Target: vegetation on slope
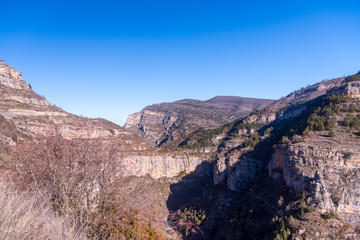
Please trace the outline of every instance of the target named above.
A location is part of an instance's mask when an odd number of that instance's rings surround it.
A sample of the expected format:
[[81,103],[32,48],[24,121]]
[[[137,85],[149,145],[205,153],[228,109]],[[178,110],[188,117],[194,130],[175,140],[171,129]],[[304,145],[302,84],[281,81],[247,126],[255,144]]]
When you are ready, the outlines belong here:
[[347,82],[357,81],[360,81],[360,71],[356,74],[352,75],[345,78],[344,80],[345,84]]
[[62,216],[56,216],[52,210],[50,205],[50,201],[48,201],[36,193],[21,193],[16,191],[3,183],[0,183],[0,239],[40,239],[38,240],[46,239],[63,240],[67,239],[72,240],[81,239],[85,239],[85,235],[78,231],[73,230],[69,221]]
[[10,162],[2,166],[1,172],[12,179],[22,192],[32,192],[37,194],[43,202],[50,206],[53,214],[65,219],[73,232],[82,232],[90,239],[162,239],[162,237],[154,231],[149,222],[138,219],[136,210],[124,207],[118,200],[117,174],[120,169],[115,163],[114,159],[116,155],[116,143],[106,145],[96,141],[67,140],[56,134],[50,137],[28,143],[19,143],[13,150]]

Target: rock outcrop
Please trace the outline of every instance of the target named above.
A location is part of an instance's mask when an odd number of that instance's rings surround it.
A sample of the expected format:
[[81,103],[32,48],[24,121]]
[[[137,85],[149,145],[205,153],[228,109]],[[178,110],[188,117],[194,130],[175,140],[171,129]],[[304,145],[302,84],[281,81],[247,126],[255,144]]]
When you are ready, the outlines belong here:
[[282,178],[289,187],[298,193],[305,191],[310,193],[310,197],[306,201],[318,209],[322,212],[336,212],[345,220],[351,220],[355,215],[360,216],[360,150],[358,147],[360,142],[349,134],[347,142],[339,141],[336,139],[330,139],[319,134],[316,134],[304,142],[292,144],[281,145],[276,148],[272,158],[268,166],[269,175],[274,178]]
[[20,72],[15,69],[14,67],[10,66],[4,62],[0,60],[0,84],[10,88],[17,89],[25,89],[30,90],[31,88],[29,84],[24,81],[22,76]]
[[23,80],[22,74],[13,67],[1,61],[0,62],[0,114],[8,121],[13,122],[19,131],[28,136],[32,137],[38,135],[46,135],[51,133],[56,129],[67,138],[88,138],[111,137],[122,135],[128,135],[128,133],[118,126],[105,120],[99,119],[90,119],[70,114],[55,106],[50,103],[44,98],[37,94],[31,89],[30,85]]
[[[190,155],[179,153],[161,153],[155,152],[153,153],[132,155],[122,159],[122,163],[124,167],[124,171],[125,175],[130,176],[143,176],[148,175],[154,178],[160,178],[165,177],[169,178],[174,177],[180,174],[180,173],[184,175],[194,172],[199,165],[206,160],[202,157],[194,155]],[[208,169],[203,169],[204,173],[208,172]]]

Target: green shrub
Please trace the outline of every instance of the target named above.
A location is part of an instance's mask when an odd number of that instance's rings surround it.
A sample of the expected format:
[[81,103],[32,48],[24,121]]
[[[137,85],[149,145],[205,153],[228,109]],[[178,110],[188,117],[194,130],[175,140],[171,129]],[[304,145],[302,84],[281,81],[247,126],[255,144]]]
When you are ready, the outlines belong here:
[[350,103],[352,104],[349,104],[348,108],[348,112],[353,113],[358,110],[357,109],[355,105],[356,104]]
[[205,211],[201,210],[197,210],[192,208],[189,209],[185,208],[180,214],[180,222],[184,222],[184,223],[188,221],[192,221],[198,225],[199,225],[206,219],[206,215]]
[[211,129],[206,129],[200,128],[191,133],[186,139],[179,144],[179,147],[187,148],[189,149],[193,149],[203,147],[208,147],[213,146],[212,140],[214,136],[218,135],[222,133],[224,129],[223,127],[219,127],[221,128]]
[[345,83],[355,81],[360,81],[360,73],[359,73],[352,75],[345,78],[343,82]]
[[300,211],[301,215],[305,215],[303,214],[308,213],[314,212],[314,208],[310,206],[307,205],[305,201],[302,201],[300,207]]
[[339,203],[340,203],[341,199],[338,195],[333,194],[332,193],[331,198],[335,206],[338,207]]
[[327,213],[321,214],[321,217],[326,220],[333,219],[331,218],[336,218],[336,216],[334,212],[329,212],[331,213]]
[[256,134],[251,137],[251,138],[244,142],[244,147],[248,147],[253,148],[258,144],[260,140],[260,136],[257,134]]
[[344,159],[348,159],[347,160],[351,158],[352,155],[353,157],[353,153],[352,152],[348,152],[344,154]]
[[287,240],[291,233],[289,229],[289,228],[286,227],[286,222],[283,218],[279,218],[278,215],[271,220],[271,224],[273,229],[273,239],[278,240]]
[[285,143],[289,142],[289,138],[286,136],[282,136],[281,141],[281,143]]
[[265,130],[264,135],[272,134],[270,133],[275,129],[272,127],[270,127]]
[[360,127],[360,120],[355,116],[351,114],[348,114],[345,118],[343,122],[342,121],[342,125],[346,127],[351,128],[359,129]]

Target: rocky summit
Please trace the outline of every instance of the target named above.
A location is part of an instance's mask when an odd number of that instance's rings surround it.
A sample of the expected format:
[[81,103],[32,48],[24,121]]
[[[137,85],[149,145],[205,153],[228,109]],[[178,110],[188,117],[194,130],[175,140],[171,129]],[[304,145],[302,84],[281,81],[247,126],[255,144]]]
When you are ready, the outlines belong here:
[[65,112],[34,92],[19,71],[0,60],[0,157],[1,183],[16,183],[18,191],[38,194],[46,200],[58,216],[64,217],[64,227],[85,233],[84,239],[311,239],[360,239],[360,73],[345,77],[320,82],[293,92],[277,101],[236,97],[215,97],[206,101],[186,99],[170,103],[155,104],[129,116],[124,128],[103,119],[89,119]]

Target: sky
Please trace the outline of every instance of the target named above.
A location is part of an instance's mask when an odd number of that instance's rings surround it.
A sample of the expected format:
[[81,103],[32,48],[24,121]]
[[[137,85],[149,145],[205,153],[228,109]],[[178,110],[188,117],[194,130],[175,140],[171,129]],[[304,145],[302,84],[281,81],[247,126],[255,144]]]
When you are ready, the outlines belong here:
[[152,104],[190,98],[204,100],[221,95],[277,99],[295,90],[320,81],[353,74],[360,70],[360,0],[232,0],[196,0],[104,0],[100,1],[40,0],[0,0],[0,59],[17,68],[35,91],[66,111],[87,117],[101,117],[123,125],[128,115]]

